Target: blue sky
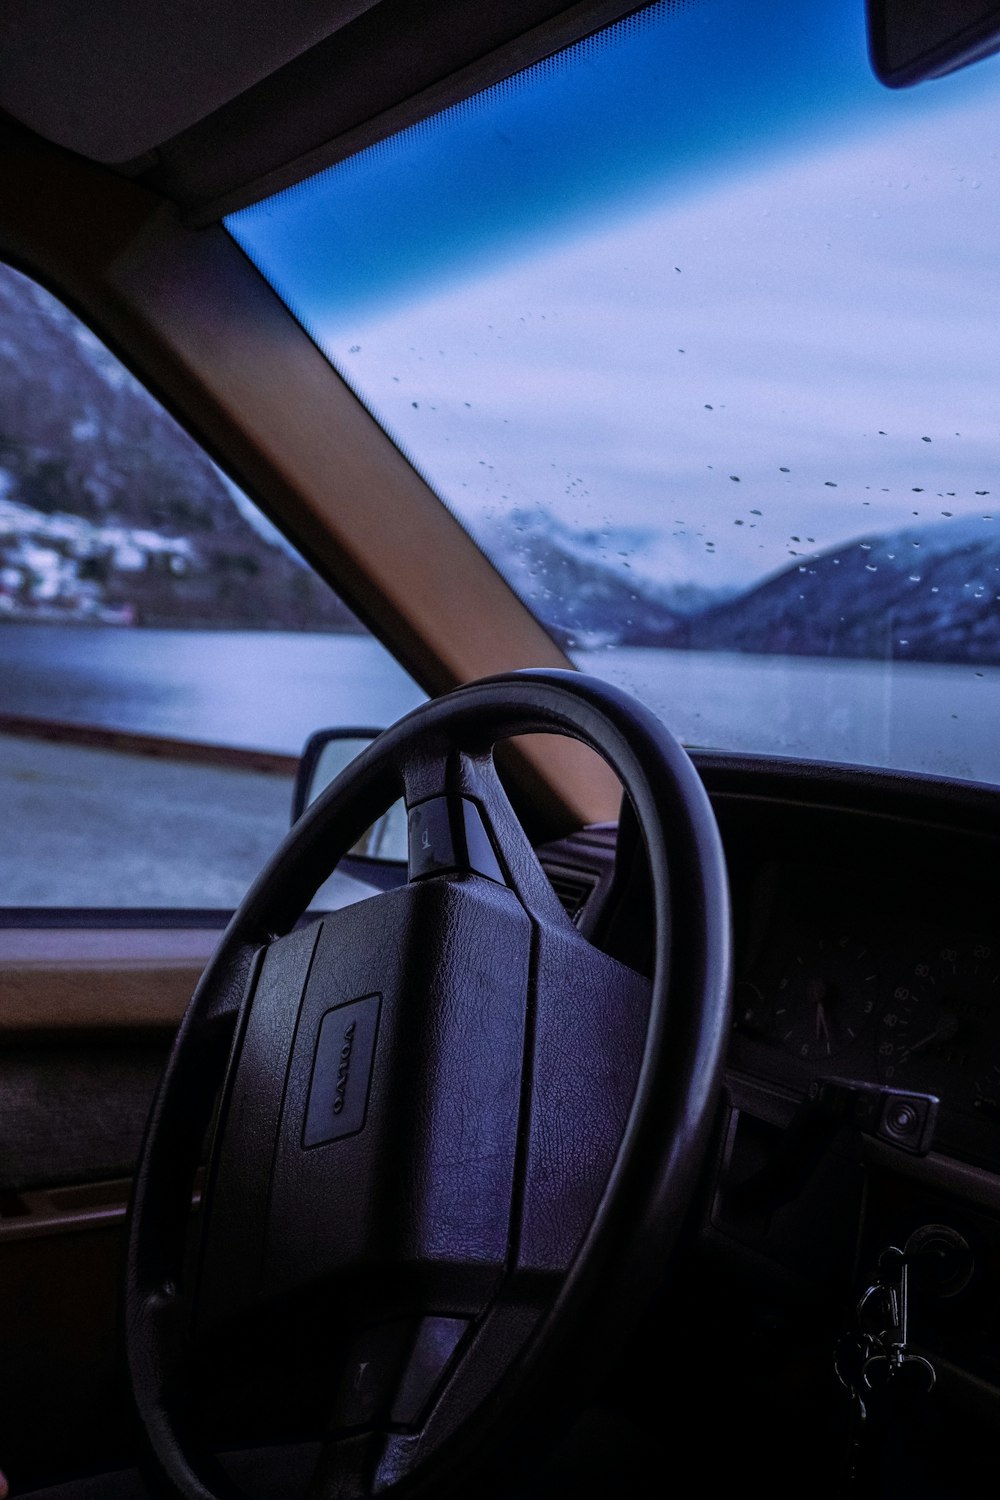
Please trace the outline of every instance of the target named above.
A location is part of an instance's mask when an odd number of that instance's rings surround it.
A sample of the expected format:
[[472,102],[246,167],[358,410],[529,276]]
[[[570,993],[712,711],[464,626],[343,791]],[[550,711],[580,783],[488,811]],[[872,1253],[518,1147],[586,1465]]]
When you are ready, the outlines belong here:
[[[951,519],[989,516],[997,503],[1000,192],[994,97],[1000,66],[996,58],[910,91],[883,90],[867,69],[861,0],[766,6],[770,35],[758,33],[760,6],[703,0],[660,25],[627,31],[608,50],[584,49],[574,69],[553,67],[229,221],[234,233],[443,498],[482,536],[511,509],[543,507],[562,520],[608,532],[609,558],[676,580],[732,588],[862,532]],[[624,558],[613,533],[625,525],[646,532],[642,547]]]
[[768,0],[768,28],[759,26],[760,9],[746,0],[690,0],[688,6],[661,15],[658,7],[619,24],[608,36],[530,70],[515,80],[228,219],[228,227],[303,314],[323,322],[410,300],[420,291],[533,249],[602,217],[611,205],[685,190],[748,153],[782,151],[803,134],[822,131],[831,115],[859,109],[862,97],[883,95],[867,72],[862,0],[825,0],[810,7],[794,0]]

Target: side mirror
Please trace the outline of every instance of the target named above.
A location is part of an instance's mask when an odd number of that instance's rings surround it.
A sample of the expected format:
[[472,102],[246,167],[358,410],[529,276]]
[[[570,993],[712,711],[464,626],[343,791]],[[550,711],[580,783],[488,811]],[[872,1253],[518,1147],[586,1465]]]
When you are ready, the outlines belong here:
[[[351,727],[322,729],[311,735],[303,750],[294,782],[291,819],[294,824],[308,806],[362,750],[372,743],[380,731],[376,729]],[[378,819],[348,853],[342,867],[359,878],[379,887],[405,882],[408,847],[407,821],[404,803],[400,800]]]

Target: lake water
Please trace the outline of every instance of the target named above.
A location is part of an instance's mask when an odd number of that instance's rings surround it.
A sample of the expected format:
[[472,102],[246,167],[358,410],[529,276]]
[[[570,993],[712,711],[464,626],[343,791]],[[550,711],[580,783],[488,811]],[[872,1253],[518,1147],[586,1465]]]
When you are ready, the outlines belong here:
[[576,654],[578,666],[613,680],[649,704],[685,744],[919,771],[969,780],[1000,782],[1000,668],[905,662],[857,661],[728,653],[659,651],[642,648]]
[[370,636],[281,632],[152,630],[21,624],[0,626],[0,711],[109,727],[225,745],[234,745],[297,754],[312,731],[325,726],[385,727],[426,696],[377,641]]
[[[96,724],[182,738],[297,753],[310,732],[323,725],[385,726],[422,700],[422,691],[377,642],[366,636],[269,632],[197,632],[0,624],[0,711]],[[641,648],[577,653],[578,666],[620,683],[648,703],[686,744],[900,767],[977,780],[1000,782],[1000,669],[930,664],[859,662],[727,653],[687,653]]]

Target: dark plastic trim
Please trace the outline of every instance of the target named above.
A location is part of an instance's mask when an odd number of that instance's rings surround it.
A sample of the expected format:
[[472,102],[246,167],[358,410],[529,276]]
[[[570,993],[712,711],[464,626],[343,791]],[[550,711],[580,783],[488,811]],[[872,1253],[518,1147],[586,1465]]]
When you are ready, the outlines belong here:
[[[868,41],[870,62],[876,78],[887,87],[894,89],[913,86],[964,68],[1000,50],[1000,4],[994,4],[984,14],[981,0],[938,0],[937,4],[914,5],[913,0],[867,0]],[[936,42],[925,33],[924,43],[907,37],[907,31],[926,16],[937,22],[939,38]]]

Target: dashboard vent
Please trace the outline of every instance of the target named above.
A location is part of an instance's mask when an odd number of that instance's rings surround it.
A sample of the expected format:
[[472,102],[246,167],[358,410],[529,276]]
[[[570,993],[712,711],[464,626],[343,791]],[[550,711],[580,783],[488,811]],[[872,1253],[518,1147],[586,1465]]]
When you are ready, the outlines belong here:
[[596,880],[580,872],[563,869],[554,869],[546,868],[546,873],[553,888],[562,905],[571,918],[575,921],[595,886]]

